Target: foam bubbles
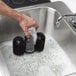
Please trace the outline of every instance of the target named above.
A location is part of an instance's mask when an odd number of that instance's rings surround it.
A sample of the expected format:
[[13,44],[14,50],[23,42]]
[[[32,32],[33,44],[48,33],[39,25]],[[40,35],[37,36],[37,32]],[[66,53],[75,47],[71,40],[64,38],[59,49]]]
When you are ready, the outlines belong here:
[[6,62],[8,68],[11,74],[11,76],[44,76],[45,73],[47,76],[53,75],[54,76],[63,76],[67,74],[69,74],[75,72],[76,72],[76,70],[74,66],[71,62],[67,55],[66,54],[61,48],[58,44],[53,38],[46,35],[46,39],[44,51],[43,51],[40,53],[36,53],[36,52],[32,54],[25,54],[22,56],[20,56],[20,57],[13,54],[12,43],[12,41],[9,41],[2,43],[0,48],[3,56]]

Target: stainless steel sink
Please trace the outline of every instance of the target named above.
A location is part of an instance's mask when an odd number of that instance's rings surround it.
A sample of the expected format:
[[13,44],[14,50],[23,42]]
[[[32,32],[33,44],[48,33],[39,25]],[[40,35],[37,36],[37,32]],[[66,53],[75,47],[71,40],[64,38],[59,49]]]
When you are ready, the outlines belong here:
[[[71,62],[76,65],[76,60],[75,56],[76,52],[75,51],[76,47],[75,43],[76,45],[76,37],[68,26],[69,26],[65,19],[64,19],[60,22],[60,26],[57,25],[56,22],[60,15],[61,16],[63,14],[62,11],[59,11],[57,6],[57,11],[56,9],[55,11],[56,7],[54,10],[53,7],[55,5],[51,4],[53,5],[48,4],[48,6],[33,7],[31,8],[32,7],[25,8],[27,7],[16,9],[14,10],[16,10],[33,18],[37,21],[40,26],[38,30],[38,31],[43,32],[43,33],[48,35],[54,39],[56,41],[56,45],[55,45],[51,47],[50,45],[51,49],[53,47],[55,50],[59,50],[58,53],[61,52],[61,54],[58,55],[60,55],[62,60],[63,60],[65,61],[62,63],[67,63],[67,66],[71,69],[70,67],[72,66],[69,66],[73,64],[68,64]],[[10,73],[9,70],[9,68],[15,68],[12,66],[17,66],[15,65],[11,66],[10,64],[11,67],[7,67],[9,66],[5,63],[9,61],[7,58],[8,56],[8,48],[7,50],[6,45],[11,46],[13,45],[9,42],[6,41],[13,40],[14,37],[19,36],[24,36],[24,34],[21,28],[20,28],[18,23],[14,20],[10,18],[4,16],[0,16],[0,60],[1,58],[0,64],[2,65],[0,65],[2,72],[1,70],[2,76],[10,76],[10,75],[12,76],[13,75],[13,71],[11,75]],[[75,76],[76,76],[75,71],[76,73],[74,65],[73,68],[70,72],[67,73],[72,73],[70,74],[63,75],[65,76],[72,76],[72,75],[73,74],[74,74],[73,76]],[[45,67],[42,66],[40,69],[41,71],[46,68],[47,68],[48,72],[49,70],[48,66],[46,66],[43,64]],[[30,58],[29,55],[28,56],[27,54],[25,59],[24,57],[22,58],[28,61],[26,58],[30,59],[28,58]],[[49,75],[57,76],[61,76],[61,73],[60,75],[55,72],[58,75],[51,74]],[[2,47],[6,49],[6,51],[4,51],[3,52]],[[39,53],[37,54],[36,54],[40,59],[40,55]],[[62,53],[63,50],[63,55],[65,56],[66,54],[66,57],[64,57],[61,55]],[[48,58],[47,57],[48,56],[44,55],[46,58],[44,58],[44,60]],[[57,71],[59,70],[59,66],[56,67],[58,67]],[[34,55],[30,55],[32,59],[32,57]],[[21,75],[17,75],[17,74],[14,76],[19,76]],[[41,54],[42,56],[43,54],[41,52]],[[9,56],[10,58],[13,56]],[[27,72],[27,76],[29,76],[28,74]],[[66,59],[68,58],[71,60]],[[42,74],[43,75],[38,75],[40,76],[44,75]],[[52,53],[48,54],[51,55],[51,54]],[[50,63],[47,64],[50,65]],[[38,61],[41,62],[43,61]],[[4,47],[3,45],[4,43]],[[35,58],[34,56],[33,58]],[[56,60],[55,62],[57,62]],[[46,71],[45,69],[44,71]],[[22,76],[24,76],[23,74]],[[34,76],[36,76],[35,74]],[[8,43],[5,43],[6,42]],[[10,54],[10,51],[9,52]],[[50,58],[49,59],[50,61]],[[33,64],[33,61],[32,62]],[[73,70],[74,69],[74,72]]]
[[[12,40],[15,36],[20,35],[22,36],[24,34],[21,28],[20,28],[18,23],[12,19],[9,18],[4,16],[1,16],[0,25],[1,23],[0,34],[0,42],[11,39],[12,37]],[[47,6],[46,8],[42,7],[43,8],[35,8],[29,9],[31,8],[27,9],[24,9],[24,8],[20,10],[17,9],[17,11],[18,11],[31,17],[37,21],[41,27],[39,30],[40,31],[44,32],[45,30],[46,24],[46,20]],[[10,38],[9,36],[10,34]],[[8,30],[7,31],[7,29],[8,29]],[[7,33],[8,33],[8,34],[7,35]],[[5,39],[5,37],[6,37],[6,38]]]

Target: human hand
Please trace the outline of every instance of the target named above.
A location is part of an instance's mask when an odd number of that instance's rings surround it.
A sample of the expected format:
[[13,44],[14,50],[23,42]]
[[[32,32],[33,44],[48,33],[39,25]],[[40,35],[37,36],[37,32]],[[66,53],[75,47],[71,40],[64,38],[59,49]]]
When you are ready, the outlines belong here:
[[25,34],[28,39],[30,35],[30,34],[28,30],[30,27],[35,27],[37,30],[38,26],[38,25],[32,18],[22,14],[22,13],[19,12],[14,10],[8,6],[1,0],[0,1],[0,15],[8,16],[9,17],[16,20],[17,21],[18,21]]
[[30,36],[30,34],[28,30],[28,29],[32,27],[35,27],[36,29],[37,30],[39,26],[38,25],[32,18],[25,15],[24,14],[22,20],[19,21],[19,23],[27,38],[31,37]]

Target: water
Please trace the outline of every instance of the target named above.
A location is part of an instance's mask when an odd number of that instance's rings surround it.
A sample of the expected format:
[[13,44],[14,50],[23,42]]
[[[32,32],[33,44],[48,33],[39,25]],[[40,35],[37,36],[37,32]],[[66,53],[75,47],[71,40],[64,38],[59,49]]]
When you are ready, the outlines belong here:
[[46,36],[45,48],[44,48],[43,52],[39,53],[36,52],[32,54],[25,54],[22,56],[20,56],[20,57],[13,54],[12,43],[12,41],[8,41],[1,44],[0,46],[1,52],[4,58],[8,68],[10,72],[11,76],[62,76],[73,73],[74,72],[76,72],[76,70],[74,66],[71,62],[67,55],[66,54],[61,48],[58,44],[52,37]]

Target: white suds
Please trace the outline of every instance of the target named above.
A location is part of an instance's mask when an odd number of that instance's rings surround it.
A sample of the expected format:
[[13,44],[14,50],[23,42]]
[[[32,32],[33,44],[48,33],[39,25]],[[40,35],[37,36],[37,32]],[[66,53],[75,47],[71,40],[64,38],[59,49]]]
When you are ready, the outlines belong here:
[[74,66],[71,62],[66,54],[61,48],[58,44],[54,39],[50,37],[50,39],[47,35],[46,39],[45,46],[44,50],[40,53],[34,52],[36,53],[30,54],[25,54],[22,56],[20,56],[20,57],[13,54],[12,43],[12,41],[5,42],[0,45],[2,45],[1,48],[0,48],[4,58],[6,62],[8,68],[11,74],[11,76],[46,76],[43,74],[46,74],[48,76],[52,75],[53,76],[63,76],[67,74],[69,74],[75,72],[76,72],[76,70]]

